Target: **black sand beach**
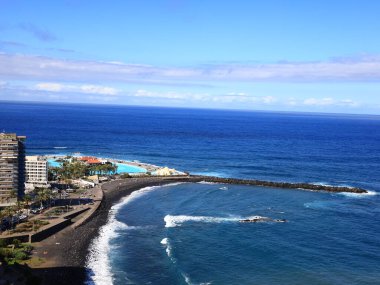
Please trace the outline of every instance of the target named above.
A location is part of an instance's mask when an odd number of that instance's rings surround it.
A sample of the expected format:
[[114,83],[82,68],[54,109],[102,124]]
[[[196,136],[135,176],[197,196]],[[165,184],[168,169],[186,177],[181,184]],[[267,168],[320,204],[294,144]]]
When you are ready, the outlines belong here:
[[91,242],[96,236],[100,227],[104,225],[107,221],[110,208],[121,199],[133,192],[144,187],[162,185],[182,181],[189,182],[193,181],[195,182],[199,179],[188,177],[169,177],[165,178],[161,177],[151,178],[134,178],[123,180],[118,180],[106,183],[102,187],[104,194],[103,200],[96,212],[83,224],[75,229],[68,227],[54,236],[47,239],[40,243],[39,248],[43,248],[47,262],[41,265],[41,268],[33,268],[32,271],[41,279],[42,283],[47,285],[56,284],[83,284],[86,279],[86,272],[85,265],[89,247]]

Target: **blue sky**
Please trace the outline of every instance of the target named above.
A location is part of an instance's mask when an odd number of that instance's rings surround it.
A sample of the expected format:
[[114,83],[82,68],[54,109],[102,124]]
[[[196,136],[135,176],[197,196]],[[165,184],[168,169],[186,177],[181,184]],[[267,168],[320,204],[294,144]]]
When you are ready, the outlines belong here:
[[0,0],[0,100],[89,103],[236,109],[380,114],[380,16],[380,1],[339,0],[331,1],[289,1],[285,0],[205,1],[156,0],[146,1],[32,1]]

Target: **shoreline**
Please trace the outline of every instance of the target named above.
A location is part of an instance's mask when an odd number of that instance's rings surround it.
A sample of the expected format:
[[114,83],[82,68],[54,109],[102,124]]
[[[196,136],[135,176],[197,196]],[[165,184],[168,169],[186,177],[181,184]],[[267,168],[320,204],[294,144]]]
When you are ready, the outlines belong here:
[[62,284],[84,284],[87,280],[87,270],[85,266],[89,252],[90,245],[97,236],[101,227],[107,223],[110,209],[123,198],[128,196],[133,192],[145,187],[158,186],[179,182],[198,182],[193,177],[146,177],[142,178],[132,178],[121,180],[116,180],[102,184],[103,198],[97,210],[86,221],[76,228],[68,227],[56,234],[37,244],[36,250],[43,250],[45,254],[46,262],[37,267],[31,268],[32,274],[37,276],[41,280],[41,284],[46,285],[54,284],[58,285]]
[[41,284],[86,284],[88,272],[85,267],[91,244],[98,235],[101,227],[107,223],[111,207],[132,193],[145,187],[158,186],[179,182],[203,182],[229,184],[248,185],[265,187],[334,192],[368,193],[365,189],[317,185],[302,183],[298,184],[239,179],[194,175],[190,176],[145,177],[116,180],[107,182],[101,185],[103,193],[103,197],[97,209],[81,224],[75,228],[70,226],[41,242],[36,245],[36,250],[41,252],[43,250],[44,258],[48,261],[30,270],[41,279]]

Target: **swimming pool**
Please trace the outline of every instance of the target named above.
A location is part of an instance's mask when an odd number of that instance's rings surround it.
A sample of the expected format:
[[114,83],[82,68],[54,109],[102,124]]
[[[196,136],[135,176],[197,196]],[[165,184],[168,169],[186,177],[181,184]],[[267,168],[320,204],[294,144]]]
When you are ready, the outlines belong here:
[[62,164],[58,162],[54,159],[49,159],[47,160],[48,162],[48,166],[51,167],[60,167],[61,165]]
[[117,173],[145,173],[148,171],[144,168],[140,167],[123,163],[116,163],[117,167],[118,165]]
[[[115,164],[119,167],[118,168],[116,173],[120,174],[123,173],[145,173],[148,171],[144,168],[140,167],[123,163],[117,163]],[[55,159],[47,159],[49,167],[60,167],[61,165],[61,163],[56,161]]]

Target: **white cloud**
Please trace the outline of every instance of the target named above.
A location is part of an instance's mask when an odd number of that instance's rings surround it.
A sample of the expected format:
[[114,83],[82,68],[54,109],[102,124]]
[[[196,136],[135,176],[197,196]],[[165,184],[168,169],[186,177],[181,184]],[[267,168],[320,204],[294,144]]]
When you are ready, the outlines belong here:
[[55,92],[59,92],[63,90],[64,86],[64,85],[57,83],[39,83],[34,87],[38,90],[45,91]]
[[85,93],[97,94],[108,95],[116,95],[118,94],[118,90],[114,88],[105,86],[91,85],[82,85],[84,86],[80,86],[80,90],[81,90]]
[[174,99],[178,99],[182,100],[189,99],[191,98],[191,94],[182,94],[174,92],[154,92],[141,89],[133,93],[132,92],[132,96],[139,97],[157,98]]
[[285,105],[293,106],[297,106],[299,104],[297,99],[293,97],[290,97],[292,98],[288,98],[285,102]]
[[350,99],[338,100],[331,98],[323,98],[319,99],[315,98],[308,98],[303,101],[303,104],[307,106],[339,106],[354,107],[359,106],[359,103]]
[[247,93],[243,92],[231,92],[226,94],[227,96],[231,96],[235,97],[238,96],[242,96],[244,97],[248,95]]
[[72,85],[56,83],[46,82],[42,82],[44,83],[39,83],[35,85],[32,89],[34,89],[40,91],[55,92],[78,93],[94,94],[105,95],[116,95],[118,94],[118,90],[112,87],[97,85]]
[[84,61],[72,60],[66,60],[37,56],[15,55],[0,53],[0,77],[20,80],[41,80],[83,82],[109,81],[118,82],[141,82],[145,83],[177,85],[186,84],[198,84],[203,81],[216,82],[252,81],[263,82],[306,82],[353,81],[359,82],[372,81],[380,82],[380,58],[376,57],[370,58],[361,58],[349,61],[339,61],[284,63],[277,63],[242,65],[217,65],[186,67],[160,67],[156,66],[128,64],[117,62]]
[[200,102],[204,102],[227,103],[240,103],[260,105],[264,104],[267,105],[273,104],[279,100],[272,96],[252,96],[247,93],[243,92],[231,92],[224,94],[195,93],[185,92],[186,93],[172,92],[160,92],[148,91],[144,89],[139,89],[131,94],[131,96],[143,98],[152,98],[171,99],[185,101]]
[[309,98],[304,100],[304,105],[318,106],[322,106],[331,105],[335,104],[335,101],[331,98],[325,98],[319,99],[313,98]]
[[360,105],[359,103],[350,99],[345,99],[340,101],[340,105],[343,106],[356,107]]
[[272,96],[265,96],[267,97],[262,97],[261,99],[263,103],[267,104],[271,104],[276,102],[278,100]]

